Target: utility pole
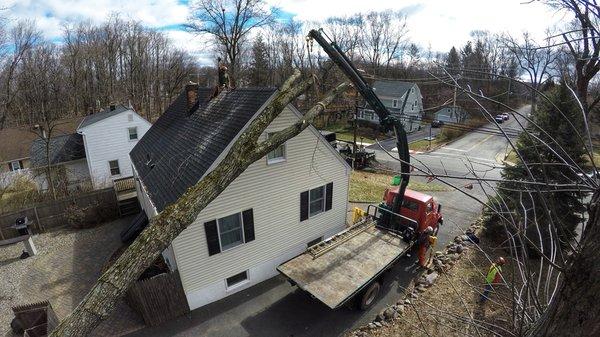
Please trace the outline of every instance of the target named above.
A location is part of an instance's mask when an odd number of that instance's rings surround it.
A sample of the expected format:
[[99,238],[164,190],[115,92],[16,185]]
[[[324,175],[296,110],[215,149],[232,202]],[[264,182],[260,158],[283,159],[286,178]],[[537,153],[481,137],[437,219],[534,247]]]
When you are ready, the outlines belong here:
[[355,162],[357,150],[357,138],[358,120],[357,118],[359,105],[358,104],[358,91],[355,91],[355,106],[353,120],[353,140],[352,167],[354,170],[355,166]]

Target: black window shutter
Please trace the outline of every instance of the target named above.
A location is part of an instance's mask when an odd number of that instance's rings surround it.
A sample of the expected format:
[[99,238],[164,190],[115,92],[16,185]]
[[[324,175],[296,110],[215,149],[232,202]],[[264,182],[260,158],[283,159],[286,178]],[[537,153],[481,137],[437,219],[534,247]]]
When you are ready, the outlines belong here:
[[306,191],[301,193],[300,198],[300,221],[303,221],[308,219],[309,209],[309,193],[310,192]]
[[209,256],[220,253],[220,245],[219,240],[216,220],[211,220],[213,221],[205,222],[204,224],[207,241]]
[[332,205],[333,187],[333,183],[328,183],[326,186],[326,200],[325,211],[330,210],[332,209]]
[[22,160],[19,160],[19,164],[21,169],[24,169],[23,162]]
[[8,163],[9,171],[13,171],[13,167],[11,163],[10,162]]
[[253,209],[249,209],[242,212],[243,222],[244,235],[245,241],[246,243],[254,240],[255,238],[254,226],[253,217]]

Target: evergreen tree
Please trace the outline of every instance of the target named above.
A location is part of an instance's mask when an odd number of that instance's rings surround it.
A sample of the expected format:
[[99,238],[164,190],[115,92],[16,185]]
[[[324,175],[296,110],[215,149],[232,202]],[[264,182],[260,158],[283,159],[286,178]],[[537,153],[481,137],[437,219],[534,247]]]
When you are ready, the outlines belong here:
[[263,40],[262,36],[259,34],[255,39],[252,48],[252,56],[250,68],[250,78],[249,78],[251,86],[265,86],[269,85],[269,77],[268,56],[267,47]]
[[449,52],[447,56],[446,62],[446,66],[449,70],[449,72],[453,75],[458,75],[460,72],[460,57],[455,47],[453,46]]
[[[574,162],[581,167],[586,166],[585,150],[581,141],[575,135],[572,127],[567,123],[568,119],[577,130],[583,130],[583,117],[573,96],[563,82],[548,93],[550,102],[544,101],[531,118],[542,129],[546,131],[547,135],[530,127],[529,132],[536,135],[540,141],[524,132],[519,137],[516,146],[524,161],[519,160],[514,167],[507,166],[502,173],[503,179],[517,181],[531,181],[525,166],[526,162],[536,181],[551,184],[574,184],[581,179],[564,164],[562,160],[542,143],[546,143],[564,159],[565,154],[559,149],[559,145],[566,151]],[[526,233],[531,242],[538,243],[541,232],[545,248],[550,236],[548,222],[553,221],[560,241],[564,244],[574,239],[576,227],[583,221],[582,213],[586,210],[581,199],[586,195],[582,192],[564,191],[557,191],[551,186],[538,185],[536,190],[533,186],[512,182],[503,182],[498,184],[500,196],[512,212],[517,215],[519,226],[523,226],[526,218],[528,223]]]

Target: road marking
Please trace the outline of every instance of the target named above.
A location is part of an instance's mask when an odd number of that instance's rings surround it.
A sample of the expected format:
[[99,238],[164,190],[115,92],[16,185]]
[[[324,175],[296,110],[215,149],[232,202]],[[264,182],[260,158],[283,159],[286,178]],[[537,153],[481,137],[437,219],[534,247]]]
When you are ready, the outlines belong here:
[[488,136],[474,145],[468,150],[466,151],[468,152],[472,151],[474,148],[482,144],[491,138],[495,136],[494,135],[490,135]]
[[469,160],[475,160],[486,163],[494,164],[498,164],[495,160],[491,160],[488,158],[473,157],[460,155],[453,153],[436,152],[435,154],[422,154],[422,156],[428,156],[436,158],[463,158]]
[[466,152],[467,152],[467,150],[459,149],[448,147],[443,147],[442,149],[455,151]]

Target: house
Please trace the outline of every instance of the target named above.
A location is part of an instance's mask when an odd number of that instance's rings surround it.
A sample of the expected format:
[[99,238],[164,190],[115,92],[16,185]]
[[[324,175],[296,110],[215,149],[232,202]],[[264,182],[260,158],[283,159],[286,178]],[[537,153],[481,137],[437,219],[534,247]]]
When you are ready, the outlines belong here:
[[94,189],[99,189],[112,186],[113,180],[133,176],[129,154],[138,141],[150,127],[150,123],[140,116],[130,107],[112,105],[99,113],[89,115],[81,119],[74,133],[62,134],[50,138],[40,137],[34,140],[31,146],[31,159],[38,185],[42,189],[48,189],[47,172],[46,167],[49,162],[52,167],[53,181],[58,185],[69,189],[89,186]]
[[[392,115],[397,117],[402,121],[407,132],[415,131],[419,129],[423,113],[423,109],[422,96],[419,87],[414,83],[392,80],[378,80],[373,83],[373,89],[375,93]],[[357,119],[373,123],[379,124],[379,116],[371,109],[360,109],[357,114]]]
[[441,121],[445,123],[456,123],[461,124],[465,123],[468,117],[468,112],[461,107],[457,106],[448,106],[443,108],[436,112],[434,116],[434,120]]
[[48,173],[47,167],[50,165],[50,172],[54,186],[60,189],[66,190],[78,187],[83,186],[90,181],[90,176],[87,167],[86,155],[82,136],[76,133],[61,135],[49,138],[37,138],[32,142],[31,149],[31,164],[32,164],[34,179],[41,190],[49,190]]
[[[0,130],[0,187],[5,187],[11,184],[16,178],[21,177],[32,178],[31,169],[32,165],[30,155],[32,143],[39,137],[30,127],[10,127]],[[55,134],[61,135],[74,132],[75,128],[81,122],[81,117],[60,120],[56,123]]]
[[[179,273],[190,309],[194,309],[223,298],[274,276],[278,265],[304,251],[307,247],[340,231],[345,227],[350,168],[316,129],[310,126],[301,133],[261,159],[253,163],[198,215],[195,221],[177,237],[163,254],[170,268]],[[225,157],[230,147],[275,95],[275,89],[255,88],[240,88],[224,91],[211,100],[207,100],[212,90],[189,84],[134,148],[131,154],[139,201],[150,219],[173,203],[188,189],[214,169]],[[265,140],[271,133],[284,129],[303,115],[293,106],[289,104],[260,137]]]
[[82,136],[90,178],[94,189],[112,186],[113,180],[126,177],[131,177],[133,173],[129,153],[141,138],[150,128],[151,124],[135,112],[132,108],[121,105],[113,105],[101,112],[86,116],[77,129],[77,133]]

